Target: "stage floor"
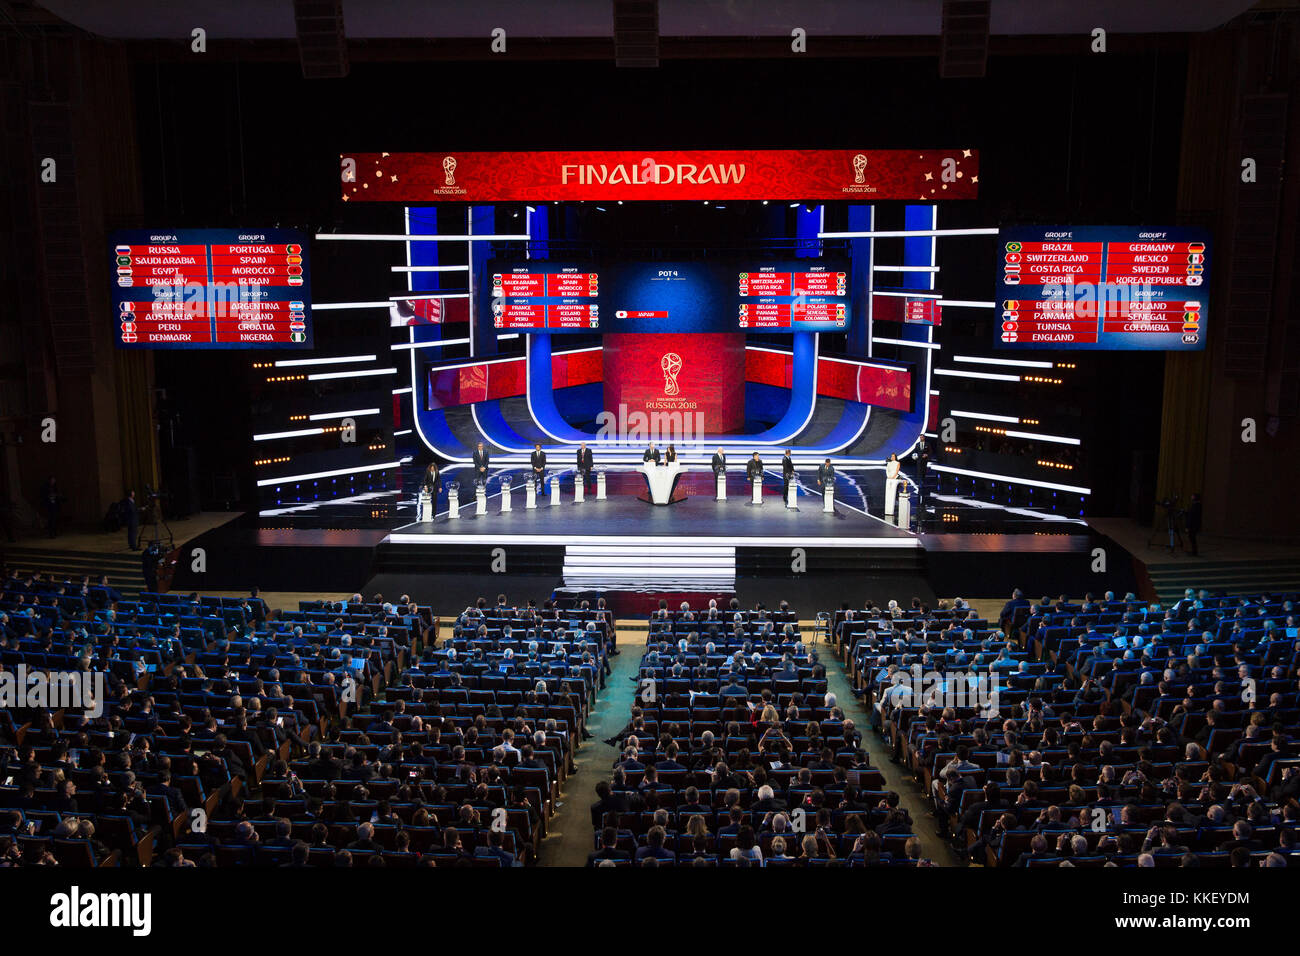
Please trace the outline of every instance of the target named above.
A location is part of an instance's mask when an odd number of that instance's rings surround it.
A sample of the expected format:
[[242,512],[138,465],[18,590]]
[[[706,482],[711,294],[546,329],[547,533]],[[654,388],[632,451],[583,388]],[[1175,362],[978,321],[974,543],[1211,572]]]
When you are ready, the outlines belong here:
[[578,504],[570,497],[555,506],[544,496],[533,511],[522,508],[522,494],[516,493],[515,505],[509,513],[499,513],[499,498],[489,498],[487,515],[475,516],[473,500],[461,507],[461,516],[453,520],[444,513],[431,522],[406,524],[394,529],[384,541],[395,544],[453,543],[562,545],[622,542],[632,544],[676,539],[684,544],[768,547],[799,546],[818,548],[919,548],[919,536],[837,502],[834,514],[823,513],[819,496],[802,499],[798,510],[785,508],[779,495],[765,495],[762,506],[751,505],[749,498],[730,497],[724,502],[702,495],[689,497],[672,505],[655,506],[630,495],[614,495],[601,502],[591,498]]

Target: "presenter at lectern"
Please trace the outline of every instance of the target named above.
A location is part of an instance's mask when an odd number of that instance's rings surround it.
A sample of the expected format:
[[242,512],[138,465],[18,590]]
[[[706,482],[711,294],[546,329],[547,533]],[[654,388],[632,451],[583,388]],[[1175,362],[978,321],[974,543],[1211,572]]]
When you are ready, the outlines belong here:
[[764,465],[757,451],[755,451],[746,466],[746,474],[748,481],[761,483],[763,479]]
[[781,462],[783,482],[783,500],[788,500],[790,482],[795,477],[795,467],[792,458],[792,453],[791,449],[786,449]]
[[818,467],[817,476],[818,488],[824,493],[826,488],[834,483],[835,475],[835,469],[829,457]]
[[674,443],[670,443],[666,451],[665,458],[665,464],[670,464],[677,461],[677,454]]
[[593,452],[587,447],[586,442],[582,442],[576,453],[576,471],[584,489],[589,482],[594,466]]
[[480,441],[477,444],[473,457],[474,478],[476,483],[486,484],[488,479],[489,455],[485,448],[484,443]]
[[712,469],[715,479],[725,473],[727,465],[727,461],[725,453],[722,447],[719,447],[712,457]]
[[643,454],[643,462],[648,463],[652,462],[658,466],[660,463],[660,453],[652,441],[646,450]]
[[532,475],[538,489],[542,489],[544,477],[544,472],[547,460],[545,452],[541,448],[540,443],[535,443],[534,449],[531,455],[531,461]]

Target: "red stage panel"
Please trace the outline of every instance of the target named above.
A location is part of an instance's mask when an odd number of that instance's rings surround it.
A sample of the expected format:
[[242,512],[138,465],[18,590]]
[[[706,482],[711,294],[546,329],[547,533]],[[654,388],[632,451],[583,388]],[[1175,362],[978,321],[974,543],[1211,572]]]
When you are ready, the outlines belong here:
[[[455,368],[431,369],[429,381],[429,409],[435,409],[525,395],[527,375],[525,359],[521,358],[496,362],[484,362]],[[552,355],[553,388],[557,389],[598,382],[602,374],[600,350]]]
[[344,178],[342,188],[344,201],[410,202],[415,201],[496,202],[505,201],[785,199],[790,200],[897,200],[930,201],[977,198],[978,151],[963,149],[850,150],[647,150],[411,153],[349,153],[340,158],[355,162],[355,178]]
[[614,334],[604,336],[604,407],[622,422],[635,414],[689,416],[695,434],[724,434],[744,427],[745,335],[741,333],[647,334]]
[[[817,394],[905,411],[912,410],[911,373],[907,370],[820,358],[818,362]],[[788,388],[792,386],[792,357],[787,353],[750,349],[746,353],[746,381]]]

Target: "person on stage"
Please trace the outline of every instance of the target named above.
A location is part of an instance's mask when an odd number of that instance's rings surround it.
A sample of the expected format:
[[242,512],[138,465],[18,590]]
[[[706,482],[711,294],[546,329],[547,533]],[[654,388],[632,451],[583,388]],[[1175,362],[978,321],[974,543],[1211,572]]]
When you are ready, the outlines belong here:
[[897,479],[902,466],[895,453],[891,453],[887,461],[885,470],[887,479]]
[[436,462],[430,462],[421,480],[420,491],[427,492],[430,496],[429,510],[431,515],[435,513],[440,489],[440,472]]
[[585,490],[590,480],[594,465],[593,453],[583,441],[576,452],[576,470],[578,478]]
[[673,463],[677,461],[677,453],[675,449],[675,444],[670,443],[667,449],[665,457],[665,464]]
[[122,503],[122,511],[127,533],[128,543],[128,549],[134,551],[139,547],[139,510],[135,500],[135,490],[129,489]]
[[660,463],[660,453],[653,442],[650,442],[649,446],[643,454],[643,462],[647,463],[652,462],[658,466]]
[[817,475],[818,488],[824,493],[826,488],[833,484],[835,479],[835,469],[828,456],[822,465],[818,466]]
[[481,440],[477,445],[476,449],[473,455],[473,465],[475,482],[486,485],[488,479],[489,455],[485,448],[484,444]]
[[752,456],[746,467],[746,474],[748,481],[761,483],[763,479],[764,469],[764,465],[760,458],[759,454],[756,450]]
[[790,482],[795,477],[795,467],[793,462],[791,449],[787,448],[784,454],[781,462],[783,482],[783,500],[788,500]]
[[727,465],[727,459],[723,448],[720,445],[712,457],[712,469],[715,479],[720,476],[725,474]]
[[533,478],[539,491],[542,490],[544,483],[544,472],[547,460],[545,452],[542,449],[540,443],[535,443],[533,452],[531,454],[531,465]]

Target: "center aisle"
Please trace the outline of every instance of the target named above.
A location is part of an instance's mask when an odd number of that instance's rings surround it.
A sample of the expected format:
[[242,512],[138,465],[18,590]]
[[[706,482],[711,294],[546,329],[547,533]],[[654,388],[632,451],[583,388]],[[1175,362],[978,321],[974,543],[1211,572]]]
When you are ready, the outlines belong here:
[[646,627],[642,621],[640,631],[635,630],[638,622],[615,621],[616,639],[621,654],[611,660],[612,671],[592,713],[588,728],[593,737],[582,745],[576,756],[576,771],[568,777],[561,799],[563,804],[552,818],[549,831],[539,850],[538,861],[539,866],[585,866],[588,856],[594,849],[594,833],[589,809],[596,800],[594,789],[599,780],[608,778],[619,750],[603,742],[623,728],[629,718],[637,687],[634,681],[644,648]]

